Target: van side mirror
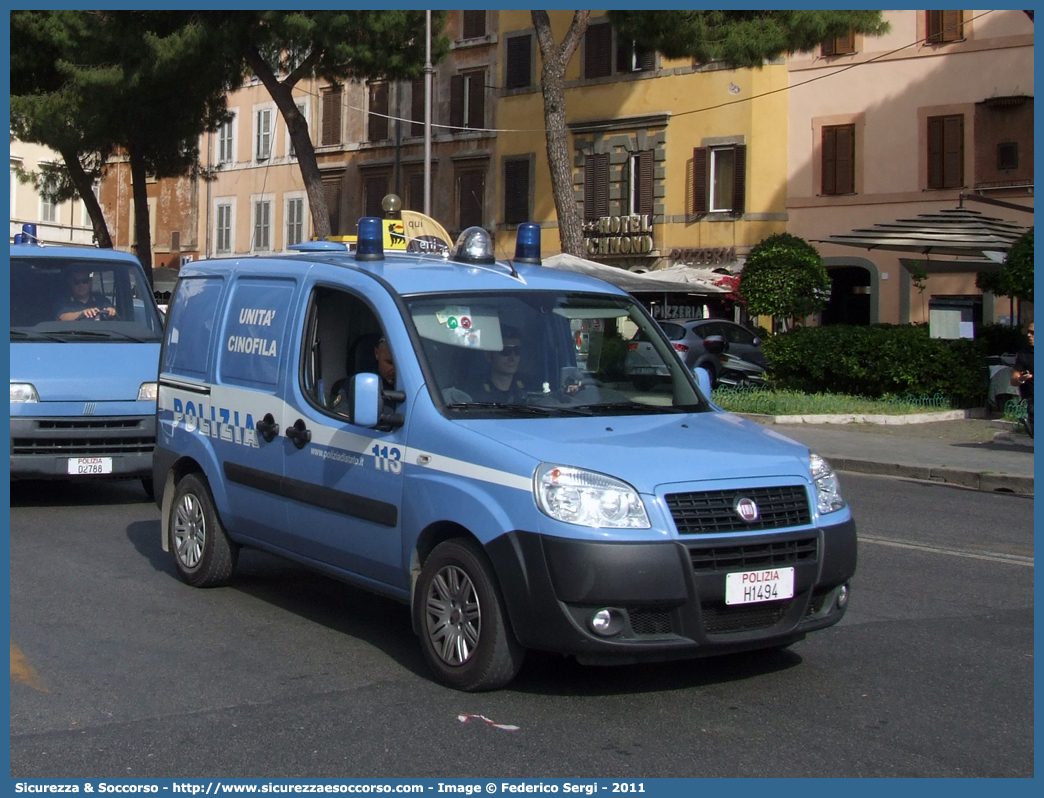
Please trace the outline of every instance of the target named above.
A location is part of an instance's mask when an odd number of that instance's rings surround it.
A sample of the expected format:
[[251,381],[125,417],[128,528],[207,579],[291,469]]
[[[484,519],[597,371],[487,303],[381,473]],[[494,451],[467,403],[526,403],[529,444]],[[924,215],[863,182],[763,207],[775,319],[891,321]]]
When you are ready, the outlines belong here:
[[355,425],[370,428],[377,427],[382,402],[380,394],[380,380],[376,374],[367,373],[353,375],[350,383],[349,396],[350,422]]
[[762,339],[761,341],[760,337],[755,336],[753,339],[752,344],[754,346],[760,346],[762,343]]

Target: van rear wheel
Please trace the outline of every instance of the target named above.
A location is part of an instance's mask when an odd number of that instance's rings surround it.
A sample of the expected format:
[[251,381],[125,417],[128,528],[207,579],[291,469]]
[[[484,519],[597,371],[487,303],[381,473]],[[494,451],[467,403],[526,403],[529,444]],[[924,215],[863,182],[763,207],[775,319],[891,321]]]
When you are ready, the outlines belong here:
[[475,544],[463,539],[445,541],[435,548],[423,566],[417,585],[415,605],[423,652],[430,667],[442,683],[463,691],[481,691],[497,689],[512,681],[522,666],[526,650],[515,640],[509,625],[501,596],[492,576],[492,570],[484,554]]
[[204,478],[196,474],[188,474],[177,484],[169,521],[169,546],[180,577],[186,582],[197,587],[213,587],[227,584],[233,574],[238,557],[239,547],[228,536],[217,514],[211,492]]

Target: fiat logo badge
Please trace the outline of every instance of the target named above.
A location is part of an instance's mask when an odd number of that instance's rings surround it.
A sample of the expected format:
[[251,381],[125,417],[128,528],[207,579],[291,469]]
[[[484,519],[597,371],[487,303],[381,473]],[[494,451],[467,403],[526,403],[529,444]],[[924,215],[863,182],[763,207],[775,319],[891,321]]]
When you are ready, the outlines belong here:
[[759,512],[756,503],[751,499],[747,497],[738,497],[734,504],[734,509],[737,515],[745,522],[750,523],[756,521],[759,517]]

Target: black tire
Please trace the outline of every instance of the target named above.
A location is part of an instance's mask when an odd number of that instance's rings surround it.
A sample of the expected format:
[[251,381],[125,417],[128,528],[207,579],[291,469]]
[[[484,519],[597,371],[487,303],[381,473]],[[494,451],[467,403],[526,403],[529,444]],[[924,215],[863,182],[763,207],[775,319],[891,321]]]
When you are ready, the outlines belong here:
[[197,474],[188,474],[177,484],[169,518],[169,545],[179,576],[190,585],[203,588],[221,586],[230,582],[238,557],[239,546],[229,538],[217,514],[211,492],[204,477]]
[[155,496],[153,479],[150,477],[140,479],[142,486],[149,500],[154,500]]
[[416,588],[414,608],[424,656],[432,670],[441,682],[456,689],[471,692],[499,689],[512,681],[522,667],[525,650],[516,640],[510,627],[499,590],[492,576],[492,569],[485,555],[477,545],[466,539],[453,539],[442,543],[433,550],[424,564]]

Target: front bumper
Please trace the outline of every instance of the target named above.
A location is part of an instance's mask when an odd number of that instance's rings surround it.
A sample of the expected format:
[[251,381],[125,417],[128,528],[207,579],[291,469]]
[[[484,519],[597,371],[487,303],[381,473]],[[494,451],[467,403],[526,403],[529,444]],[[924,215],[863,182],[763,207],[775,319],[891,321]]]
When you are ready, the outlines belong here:
[[68,467],[70,458],[95,457],[111,458],[112,471],[100,478],[142,478],[151,476],[153,451],[156,438],[155,415],[144,416],[14,416],[10,419],[11,437],[11,479],[43,479],[70,478]]
[[[851,520],[832,526],[723,538],[643,543],[613,543],[570,540],[517,531],[494,540],[486,547],[498,575],[514,633],[525,647],[574,655],[586,662],[618,663],[688,658],[784,645],[802,639],[808,632],[834,625],[844,616],[846,604],[838,598],[855,571],[857,555],[856,526]],[[793,599],[730,606],[725,603],[725,574],[732,572],[789,566],[795,567]],[[616,610],[625,620],[619,633],[609,638],[595,634],[588,623],[592,614],[603,607]]]

